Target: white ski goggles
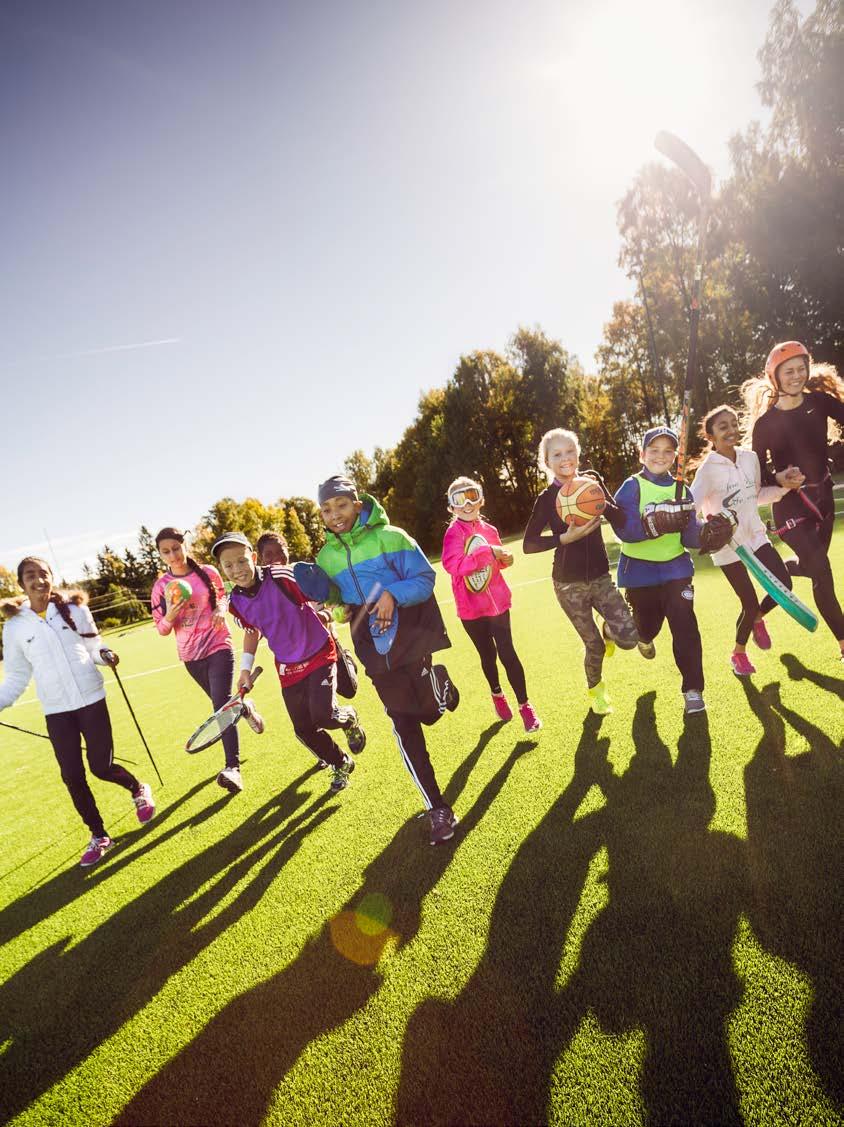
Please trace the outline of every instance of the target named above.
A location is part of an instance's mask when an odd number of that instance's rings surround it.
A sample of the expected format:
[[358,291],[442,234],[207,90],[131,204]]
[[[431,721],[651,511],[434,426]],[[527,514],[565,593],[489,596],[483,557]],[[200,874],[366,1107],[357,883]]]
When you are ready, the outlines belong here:
[[449,494],[449,503],[454,508],[460,508],[468,504],[475,504],[483,501],[483,495],[481,489],[474,487],[466,487],[455,490]]

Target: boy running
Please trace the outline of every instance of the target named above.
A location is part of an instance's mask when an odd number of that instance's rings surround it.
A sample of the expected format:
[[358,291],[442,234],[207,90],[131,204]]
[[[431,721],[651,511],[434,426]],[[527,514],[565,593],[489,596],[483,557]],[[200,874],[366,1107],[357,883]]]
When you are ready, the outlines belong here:
[[679,444],[678,434],[666,426],[656,426],[645,432],[640,459],[643,469],[626,480],[615,495],[615,505],[621,510],[620,518],[611,516],[611,522],[622,545],[617,574],[618,587],[625,589],[639,636],[639,650],[645,658],[652,659],[656,652],[654,640],[667,618],[672,635],[674,659],[681,673],[685,713],[705,711],[701,637],[693,606],[693,562],[685,548],[693,547],[709,553],[726,545],[732,534],[732,523],[717,514],[701,525],[694,518],[694,502],[685,486],[681,500],[675,500],[676,483],[671,473]]
[[330,634],[297,585],[289,568],[276,566],[259,568],[256,563],[257,556],[247,538],[239,532],[226,532],[212,545],[212,553],[226,576],[234,585],[229,596],[229,608],[236,620],[246,631],[238,687],[248,691],[252,686],[251,671],[261,634],[265,637],[275,660],[284,702],[297,737],[318,760],[332,767],[331,791],[340,791],[346,787],[356,764],[351,756],[341,751],[328,731],[336,729],[344,730],[350,751],[357,753],[365,747],[366,737],[353,708],[339,706],[336,699],[336,646]]
[[320,512],[329,534],[315,564],[295,564],[294,575],[309,598],[334,604],[345,604],[351,613],[351,634],[355,650],[391,719],[398,747],[429,813],[431,845],[452,839],[458,818],[444,801],[427,750],[422,725],[436,724],[446,709],[454,711],[460,698],[443,665],[432,665],[432,652],[451,647],[433,591],[436,576],[422,550],[404,530],[388,524],[383,506],[366,493],[359,495],[352,480],[335,475],[318,487]]

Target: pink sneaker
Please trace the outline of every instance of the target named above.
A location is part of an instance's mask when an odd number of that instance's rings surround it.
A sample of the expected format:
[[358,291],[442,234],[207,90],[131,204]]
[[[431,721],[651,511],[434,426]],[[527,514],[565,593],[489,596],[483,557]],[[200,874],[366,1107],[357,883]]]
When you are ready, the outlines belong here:
[[80,860],[81,867],[90,867],[98,863],[106,853],[113,848],[114,844],[113,840],[107,836],[92,836],[90,841]]
[[492,699],[493,705],[498,719],[504,722],[510,721],[513,717],[513,713],[506,696],[503,694],[493,694]]
[[141,783],[138,790],[133,796],[133,800],[136,807],[136,812],[139,822],[143,824],[148,822],[153,818],[156,809],[152,795],[150,786],[145,783]]
[[542,723],[532,706],[528,701],[525,704],[519,707],[519,712],[523,721],[525,732],[532,733],[542,729]]
[[764,619],[758,619],[753,623],[752,630],[752,637],[757,647],[762,650],[770,650],[772,643]]
[[732,652],[730,660],[733,671],[737,676],[748,676],[754,674],[756,670],[746,653]]

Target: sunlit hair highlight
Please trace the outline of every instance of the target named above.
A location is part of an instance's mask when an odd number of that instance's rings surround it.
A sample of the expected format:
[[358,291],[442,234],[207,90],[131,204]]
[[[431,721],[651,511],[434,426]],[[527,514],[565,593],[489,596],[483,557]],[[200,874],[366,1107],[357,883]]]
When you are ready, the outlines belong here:
[[579,458],[581,451],[579,438],[575,432],[561,428],[555,428],[546,432],[540,440],[537,453],[537,464],[540,472],[544,474],[549,482],[554,481],[554,474],[547,464],[547,454],[550,444],[555,440],[570,440],[574,445]]
[[[775,405],[780,396],[779,389],[766,376],[752,377],[741,385],[741,393],[744,403],[744,409],[740,414],[743,444],[750,445],[754,426],[760,416]],[[827,363],[812,363],[809,367],[809,374],[803,389],[804,392],[822,392],[844,402],[844,380],[839,376],[835,366]],[[828,433],[828,441],[836,441],[841,433],[839,427],[833,420],[829,420]]]

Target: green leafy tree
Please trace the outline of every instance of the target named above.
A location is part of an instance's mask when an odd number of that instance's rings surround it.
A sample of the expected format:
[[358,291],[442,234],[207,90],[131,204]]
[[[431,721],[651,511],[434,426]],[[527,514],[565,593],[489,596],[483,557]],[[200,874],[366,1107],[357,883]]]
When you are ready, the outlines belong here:
[[312,553],[311,544],[296,509],[291,505],[287,512],[287,522],[286,537],[291,561],[303,560],[311,557]]
[[20,594],[20,589],[18,585],[16,575],[11,571],[0,565],[0,598],[10,597]]

